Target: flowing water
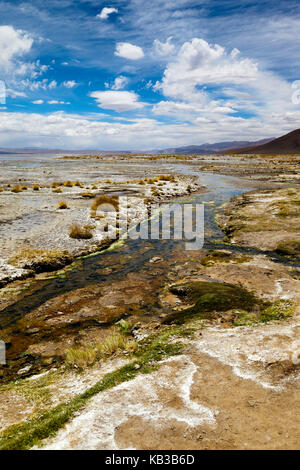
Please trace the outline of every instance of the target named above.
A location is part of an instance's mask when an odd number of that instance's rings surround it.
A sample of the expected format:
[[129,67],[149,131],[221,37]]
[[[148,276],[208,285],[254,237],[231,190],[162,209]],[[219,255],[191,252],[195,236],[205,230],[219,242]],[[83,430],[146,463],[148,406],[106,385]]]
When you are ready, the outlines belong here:
[[[120,265],[119,261],[124,255],[123,247],[115,248],[113,260],[110,252],[106,252],[82,259],[76,269],[66,272],[64,276],[45,280],[37,280],[34,284],[34,291],[17,302],[3,310],[0,314],[0,327],[5,328],[14,324],[17,320],[46,302],[61,294],[100,283],[104,284],[123,279],[130,273],[138,272],[155,255],[167,260],[176,245],[181,244],[184,250],[184,240],[137,240],[127,239],[125,256],[129,261],[124,264]],[[179,199],[179,203],[205,203],[205,230],[208,234],[205,238],[204,249],[229,248],[221,242],[224,235],[215,221],[216,209],[228,201],[234,196],[245,192],[254,188],[245,186],[245,182],[238,178],[206,173],[200,173],[188,165],[169,165],[178,173],[194,175],[199,175],[199,182],[209,190],[204,194],[195,194],[191,197]],[[259,250],[243,247],[230,246],[231,250],[245,254],[258,254]],[[114,272],[107,274],[103,273],[104,267],[116,268]],[[270,253],[274,261],[284,261],[280,257]],[[240,185],[242,181],[244,185]]]

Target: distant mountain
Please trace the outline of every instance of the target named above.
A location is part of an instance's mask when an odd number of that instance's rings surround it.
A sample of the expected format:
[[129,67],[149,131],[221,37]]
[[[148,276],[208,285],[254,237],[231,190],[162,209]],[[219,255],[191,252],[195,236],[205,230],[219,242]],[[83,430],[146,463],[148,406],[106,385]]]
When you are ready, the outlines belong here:
[[253,146],[246,148],[241,147],[235,150],[235,153],[243,154],[248,153],[276,154],[300,154],[300,128],[281,137],[275,139],[263,145]]
[[268,139],[264,139],[257,141],[253,142],[245,141],[229,141],[210,144],[194,145],[175,148],[170,148],[158,151],[158,153],[163,154],[199,154],[218,153],[228,151],[236,148],[240,149],[250,147],[258,146],[264,144],[273,140],[273,137]]

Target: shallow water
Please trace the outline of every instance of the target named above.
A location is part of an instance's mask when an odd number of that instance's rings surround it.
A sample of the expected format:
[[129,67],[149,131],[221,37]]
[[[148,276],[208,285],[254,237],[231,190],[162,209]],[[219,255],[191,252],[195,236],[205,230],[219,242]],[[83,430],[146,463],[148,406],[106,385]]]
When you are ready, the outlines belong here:
[[[129,238],[126,242],[126,250],[122,247],[116,248],[112,251],[102,253],[82,259],[75,270],[66,271],[65,276],[44,280],[35,280],[34,285],[34,292],[26,296],[19,301],[0,312],[0,328],[5,328],[14,324],[16,320],[53,298],[64,293],[99,283],[108,284],[114,280],[122,280],[130,273],[138,272],[152,257],[157,256],[167,259],[178,244],[185,250],[185,240],[133,240]],[[245,254],[260,254],[259,250],[231,245],[230,247],[222,243],[224,235],[215,221],[216,209],[228,201],[234,196],[253,189],[253,186],[245,187],[245,181],[238,178],[206,173],[200,173],[190,165],[174,164],[162,164],[159,168],[173,170],[177,173],[189,175],[198,175],[200,184],[206,187],[208,191],[204,194],[194,194],[190,197],[180,198],[177,202],[184,203],[204,203],[205,217],[205,231],[209,233],[204,239],[204,249],[217,249],[224,248]],[[273,253],[266,253],[275,261],[289,263]],[[116,267],[116,272],[109,274],[103,274],[103,268]],[[119,262],[125,255],[128,260],[125,264]],[[112,253],[118,257],[114,256],[112,262]],[[241,181],[244,185],[240,186]]]

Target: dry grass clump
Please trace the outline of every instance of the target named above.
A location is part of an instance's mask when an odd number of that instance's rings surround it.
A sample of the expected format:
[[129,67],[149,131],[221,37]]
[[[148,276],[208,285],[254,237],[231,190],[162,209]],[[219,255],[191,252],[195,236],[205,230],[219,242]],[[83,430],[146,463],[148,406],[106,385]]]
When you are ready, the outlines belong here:
[[69,234],[70,238],[77,239],[89,239],[93,238],[93,234],[89,226],[81,226],[81,225],[77,223],[73,223],[70,227],[69,230]]
[[73,187],[73,183],[71,181],[67,181],[62,184],[66,187]]
[[15,186],[10,190],[14,193],[18,193],[22,192],[22,190],[21,186],[17,185]]
[[34,191],[39,191],[39,189],[40,189],[38,184],[34,184],[32,188]]
[[26,191],[28,189],[27,185],[22,185],[21,187],[22,191]]
[[173,182],[175,181],[175,177],[172,175],[161,175],[157,178],[161,181],[166,181]]
[[0,192],[3,192],[4,191],[2,187],[0,187]]
[[67,367],[82,368],[93,365],[96,361],[119,353],[126,352],[133,353],[137,348],[137,343],[132,339],[130,339],[114,330],[110,335],[103,340],[103,342],[92,345],[72,347],[66,352],[65,359],[65,363]]
[[95,197],[95,194],[94,194],[90,192],[83,192],[82,194],[81,192],[81,197],[89,199],[91,199]]
[[98,207],[101,205],[110,205],[114,207],[117,212],[119,211],[119,204],[118,197],[114,196],[103,195],[98,197],[97,197],[95,201],[93,203],[91,207],[91,209],[93,212],[97,211]]
[[82,183],[80,181],[76,181],[74,184],[74,186],[78,187],[82,187]]
[[81,368],[87,367],[95,363],[97,354],[97,352],[93,346],[86,346],[84,347],[74,347],[69,349],[66,353],[65,359],[65,363],[67,367],[73,367],[83,369]]
[[104,181],[106,182],[104,183],[108,184],[112,184],[112,181],[109,179],[108,179]]
[[110,356],[117,353],[122,351],[133,352],[136,350],[137,346],[136,342],[117,332],[114,332],[109,336],[101,343],[97,345],[97,350],[98,354],[106,356]]
[[62,193],[63,192],[61,188],[55,188],[57,189],[53,189],[52,192],[55,193]]
[[65,201],[61,201],[58,203],[58,207],[57,207],[59,210],[68,209],[68,206],[66,202]]

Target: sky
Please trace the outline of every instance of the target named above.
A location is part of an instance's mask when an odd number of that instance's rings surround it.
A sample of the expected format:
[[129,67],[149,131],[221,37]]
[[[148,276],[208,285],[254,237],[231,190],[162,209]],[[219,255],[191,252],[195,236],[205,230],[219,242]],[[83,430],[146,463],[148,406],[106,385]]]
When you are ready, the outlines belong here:
[[300,0],[238,0],[114,0],[110,1],[90,0],[23,0],[0,1],[0,147],[18,148],[27,147],[72,149],[125,150],[151,150],[224,141],[243,140],[253,141],[268,137],[277,137],[300,127]]

